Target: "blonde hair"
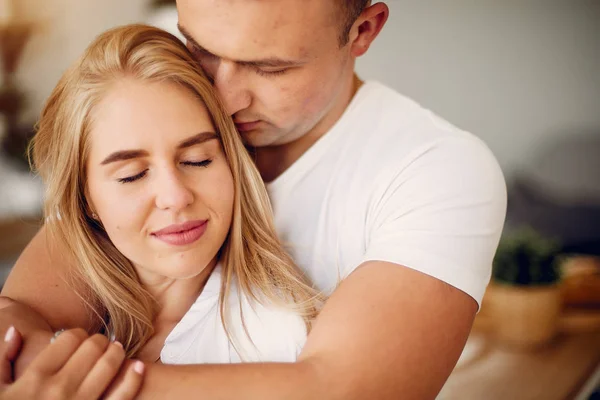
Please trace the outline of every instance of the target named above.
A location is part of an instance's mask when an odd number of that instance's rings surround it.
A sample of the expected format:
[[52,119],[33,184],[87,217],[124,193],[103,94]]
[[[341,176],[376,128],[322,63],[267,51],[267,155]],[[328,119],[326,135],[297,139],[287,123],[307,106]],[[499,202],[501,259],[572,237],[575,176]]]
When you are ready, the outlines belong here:
[[158,305],[141,284],[132,263],[116,249],[100,225],[92,218],[86,197],[86,160],[89,153],[89,135],[92,111],[113,84],[126,77],[147,81],[171,82],[187,88],[202,100],[212,118],[233,176],[235,191],[232,224],[226,240],[220,252],[223,275],[220,299],[221,319],[231,340],[227,317],[231,311],[227,301],[234,279],[244,294],[261,303],[267,302],[293,309],[304,317],[308,328],[316,315],[319,297],[285,251],[276,235],[269,200],[262,179],[239,137],[231,118],[225,111],[209,81],[192,57],[183,43],[167,32],[145,25],[130,25],[111,30],[99,36],[89,47],[84,54],[63,76],[50,96],[42,112],[37,132],[30,146],[30,160],[47,185],[45,208],[48,232],[69,250],[76,262],[74,270],[78,275],[77,291],[100,319],[101,324],[122,343],[130,356],[135,355],[153,334],[153,322]]

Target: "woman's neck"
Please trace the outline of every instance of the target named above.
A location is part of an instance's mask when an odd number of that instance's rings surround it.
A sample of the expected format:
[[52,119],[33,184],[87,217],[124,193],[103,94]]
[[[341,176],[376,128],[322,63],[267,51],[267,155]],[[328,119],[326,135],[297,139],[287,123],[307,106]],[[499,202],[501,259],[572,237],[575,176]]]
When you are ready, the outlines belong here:
[[143,286],[152,294],[158,305],[158,313],[154,320],[155,329],[159,325],[178,323],[188,311],[204,288],[210,276],[217,264],[216,258],[197,275],[189,278],[181,279],[176,279],[163,276],[140,276]]

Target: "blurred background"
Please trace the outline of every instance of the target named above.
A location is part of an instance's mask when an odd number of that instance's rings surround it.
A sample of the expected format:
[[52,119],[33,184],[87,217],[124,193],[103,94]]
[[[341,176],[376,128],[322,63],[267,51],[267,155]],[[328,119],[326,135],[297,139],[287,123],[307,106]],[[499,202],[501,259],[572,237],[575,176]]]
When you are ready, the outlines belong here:
[[[493,279],[466,350],[441,397],[451,399],[592,399],[600,377],[600,222],[600,0],[478,0],[388,0],[391,14],[387,25],[366,56],[359,59],[357,70],[362,78],[382,81],[485,141],[502,165],[509,189],[509,208],[505,233],[495,261]],[[43,189],[38,179],[29,173],[23,152],[43,103],[63,72],[97,34],[113,26],[133,22],[148,22],[176,33],[176,12],[173,1],[149,0],[0,0],[0,251],[0,284],[39,225]]]

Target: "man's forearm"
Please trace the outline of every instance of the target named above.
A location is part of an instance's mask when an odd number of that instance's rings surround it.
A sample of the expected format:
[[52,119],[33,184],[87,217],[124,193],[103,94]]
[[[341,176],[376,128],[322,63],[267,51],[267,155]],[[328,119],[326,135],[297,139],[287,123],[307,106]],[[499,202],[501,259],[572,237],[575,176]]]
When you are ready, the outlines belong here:
[[319,375],[311,364],[307,362],[295,363],[259,363],[208,365],[148,365],[145,374],[144,381],[139,399],[193,398],[205,400],[240,400],[272,400],[329,399],[328,393],[323,392],[323,382],[319,380]]
[[435,398],[456,364],[469,333],[477,307],[476,302],[467,294],[440,281],[408,268],[383,262],[369,262],[345,279],[328,300],[312,329],[298,362],[289,364],[276,363],[258,364],[174,366],[149,365],[145,375],[140,399],[193,398],[204,400],[303,400],[307,399],[332,400],[352,400],[375,399],[381,400],[412,399],[426,400]]
[[4,335],[7,330],[10,326],[14,326],[21,333],[23,340],[23,347],[15,364],[15,376],[20,376],[23,372],[25,368],[33,359],[48,343],[53,334],[52,328],[50,326],[41,315],[29,307],[14,301],[4,296],[0,296],[0,332]]

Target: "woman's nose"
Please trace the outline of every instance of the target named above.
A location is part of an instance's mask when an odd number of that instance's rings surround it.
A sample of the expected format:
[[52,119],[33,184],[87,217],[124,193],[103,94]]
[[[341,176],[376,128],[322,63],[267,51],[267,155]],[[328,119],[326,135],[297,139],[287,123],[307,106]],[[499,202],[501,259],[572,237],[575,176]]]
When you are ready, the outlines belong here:
[[185,208],[194,202],[194,194],[186,184],[182,176],[175,171],[163,174],[163,178],[158,180],[153,184],[156,184],[156,205],[159,209],[177,211]]

